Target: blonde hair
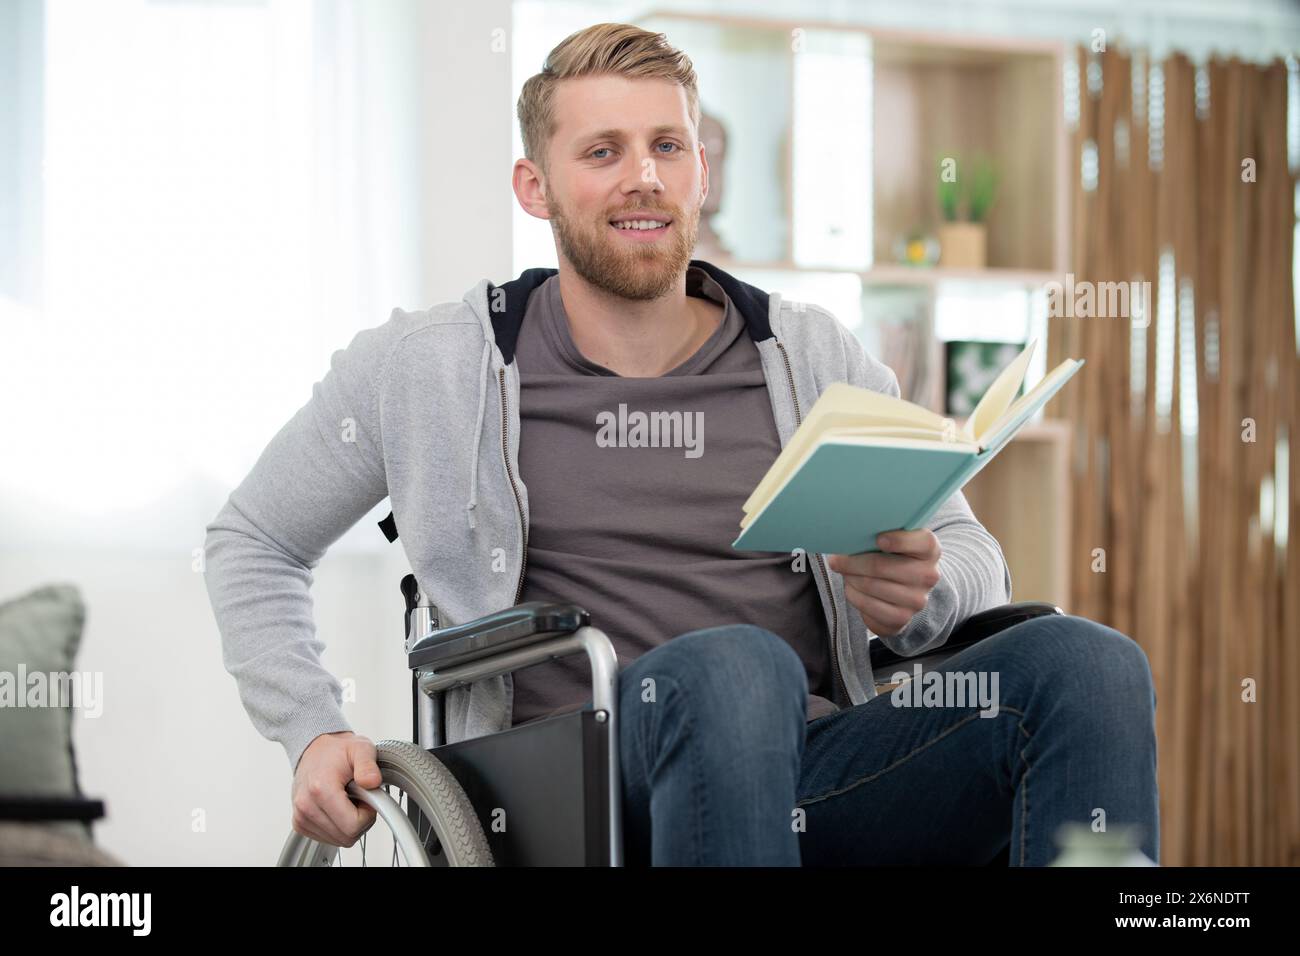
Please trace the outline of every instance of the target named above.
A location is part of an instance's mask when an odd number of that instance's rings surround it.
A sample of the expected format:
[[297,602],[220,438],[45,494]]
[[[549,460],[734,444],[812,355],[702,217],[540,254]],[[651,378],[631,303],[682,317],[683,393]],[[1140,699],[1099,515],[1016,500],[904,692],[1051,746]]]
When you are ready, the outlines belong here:
[[666,35],[619,23],[600,23],[573,33],[549,52],[541,71],[525,81],[516,107],[526,158],[546,169],[546,150],[556,128],[553,103],[556,87],[561,80],[591,75],[613,74],[631,78],[663,78],[676,82],[686,90],[690,120],[698,136],[700,112],[696,73],[689,57],[669,44]]

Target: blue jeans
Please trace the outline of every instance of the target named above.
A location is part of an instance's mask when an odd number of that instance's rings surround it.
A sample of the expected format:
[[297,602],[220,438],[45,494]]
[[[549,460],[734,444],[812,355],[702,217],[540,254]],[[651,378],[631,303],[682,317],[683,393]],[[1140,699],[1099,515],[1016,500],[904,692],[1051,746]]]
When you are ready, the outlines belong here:
[[624,848],[626,865],[739,865],[990,864],[1004,855],[1011,865],[1044,866],[1059,854],[1055,830],[1066,821],[1092,825],[1103,810],[1106,826],[1141,825],[1143,853],[1159,861],[1154,689],[1147,657],[1133,639],[1082,617],[1053,615],[1022,622],[952,656],[938,670],[985,674],[985,689],[996,688],[996,709],[973,698],[948,697],[937,706],[900,706],[890,692],[806,724],[807,675],[796,651],[771,631],[747,624],[716,627],[684,633],[638,658],[619,672],[620,756],[624,795]]

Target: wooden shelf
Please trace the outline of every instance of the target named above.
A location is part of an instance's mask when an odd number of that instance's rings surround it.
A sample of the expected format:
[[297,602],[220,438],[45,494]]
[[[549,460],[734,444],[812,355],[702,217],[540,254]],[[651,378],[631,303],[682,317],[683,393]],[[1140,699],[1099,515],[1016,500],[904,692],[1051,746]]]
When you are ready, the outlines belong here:
[[1072,423],[1058,419],[1045,419],[1028,424],[962,489],[974,513],[1001,546],[1013,579],[1013,601],[1045,601],[1067,609],[1069,602],[1071,546],[1071,491],[1070,452],[1074,434]]
[[1015,272],[1063,271],[1066,242],[1067,156],[1062,101],[1063,48],[988,48],[945,37],[893,39],[877,35],[873,44],[873,180],[885,188],[876,190],[873,212],[874,262],[887,263],[899,238],[919,230],[934,233],[941,221],[938,192],[941,159],[954,159],[959,183],[979,156],[991,160],[998,177],[997,193],[987,217],[987,253],[989,265]]
[[[1065,271],[1068,236],[1069,166],[1063,104],[1064,42],[887,29],[843,22],[711,14],[658,9],[637,19],[690,50],[701,77],[701,104],[727,128],[726,185],[717,222],[723,240],[743,264],[756,269],[859,274],[866,284],[935,285],[951,280],[1033,286]],[[998,175],[998,192],[987,218],[988,270],[922,270],[896,264],[895,243],[904,236],[938,231],[940,159],[955,158],[960,181],[980,156],[990,158]],[[838,151],[800,148],[825,139],[838,139]],[[833,260],[835,265],[817,266],[813,259]],[[817,66],[803,71],[801,56]]]
[[1058,278],[1051,270],[1030,270],[999,268],[971,269],[956,269],[939,266],[931,267],[881,264],[861,274],[864,284],[932,286],[947,282],[973,283],[1022,287],[1039,287]]
[[865,286],[876,285],[930,287],[945,283],[966,283],[1035,288],[1052,281],[1060,281],[1059,276],[1050,270],[1025,270],[990,267],[983,269],[957,269],[938,266],[909,266],[898,264],[881,264],[860,272],[831,266],[801,265],[789,260],[746,261],[728,257],[716,257],[712,263],[729,271],[743,269],[810,274],[847,273],[858,275]]

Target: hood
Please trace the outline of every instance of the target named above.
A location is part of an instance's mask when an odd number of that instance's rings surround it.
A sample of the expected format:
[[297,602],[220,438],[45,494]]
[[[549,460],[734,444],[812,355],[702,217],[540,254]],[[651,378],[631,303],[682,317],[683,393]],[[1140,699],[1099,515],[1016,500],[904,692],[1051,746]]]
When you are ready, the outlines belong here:
[[[519,277],[498,285],[485,279],[463,297],[474,309],[488,331],[489,325],[494,340],[505,364],[512,364],[518,336],[531,293],[545,281],[558,273],[556,268],[531,268],[521,273]],[[772,337],[770,318],[773,295],[738,279],[707,261],[692,259],[687,266],[700,268],[716,281],[741,313],[751,338],[756,342]]]
[[[559,273],[557,268],[529,268],[514,279],[498,285],[488,280],[482,280],[466,293],[463,299],[475,312],[483,326],[485,337],[480,357],[479,391],[475,427],[475,446],[471,459],[470,492],[466,505],[467,519],[471,529],[476,525],[474,512],[477,506],[479,454],[483,432],[493,345],[500,353],[504,365],[513,363],[518,336],[532,292],[548,279]],[[780,296],[740,280],[716,266],[703,260],[691,259],[688,265],[700,268],[716,281],[740,313],[751,339],[757,343],[773,337],[771,322],[772,309],[780,307]],[[398,535],[392,512],[378,525],[391,543]]]

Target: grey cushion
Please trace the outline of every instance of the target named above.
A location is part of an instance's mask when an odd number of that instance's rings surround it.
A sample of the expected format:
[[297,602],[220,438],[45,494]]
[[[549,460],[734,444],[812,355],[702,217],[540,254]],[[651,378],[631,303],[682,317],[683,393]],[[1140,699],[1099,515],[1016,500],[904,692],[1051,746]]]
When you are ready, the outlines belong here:
[[80,796],[71,736],[72,706],[52,689],[47,688],[46,707],[17,706],[17,695],[28,701],[28,686],[19,681],[24,669],[26,674],[72,674],[85,622],[85,607],[77,587],[69,584],[56,584],[39,588],[0,605],[0,794]]

